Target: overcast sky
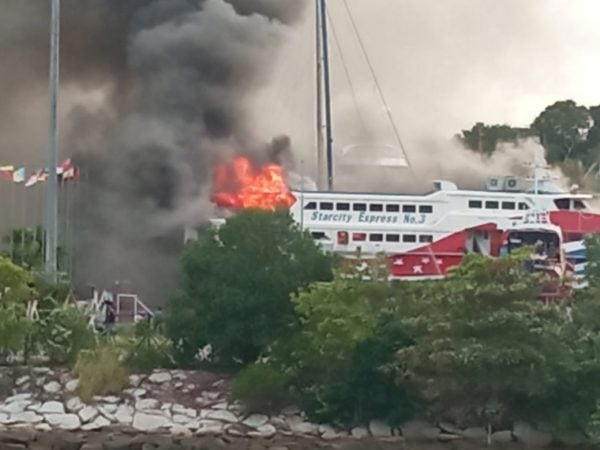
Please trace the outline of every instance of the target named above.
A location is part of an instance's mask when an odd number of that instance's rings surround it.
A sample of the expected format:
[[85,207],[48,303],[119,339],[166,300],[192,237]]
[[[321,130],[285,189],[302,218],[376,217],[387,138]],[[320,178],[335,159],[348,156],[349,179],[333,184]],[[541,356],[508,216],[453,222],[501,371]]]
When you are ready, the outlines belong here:
[[[586,105],[600,104],[600,3],[596,0],[348,0],[378,78],[403,138],[413,147],[423,137],[447,138],[478,121],[527,126],[544,107],[556,101],[569,98]],[[269,86],[260,97],[257,120],[266,132],[290,131],[296,142],[306,148],[310,145],[308,125],[312,124],[314,80],[312,61],[314,53],[314,12],[311,7],[304,24],[295,31],[276,66]],[[385,143],[393,138],[364,59],[361,54],[342,0],[329,0],[330,16],[357,98],[356,108],[333,32],[331,41],[333,70],[336,137],[340,146],[361,140],[355,133],[361,128],[357,109],[368,124],[369,140]],[[276,114],[261,114],[265,107]],[[262,117],[268,117],[267,123],[260,123]]]

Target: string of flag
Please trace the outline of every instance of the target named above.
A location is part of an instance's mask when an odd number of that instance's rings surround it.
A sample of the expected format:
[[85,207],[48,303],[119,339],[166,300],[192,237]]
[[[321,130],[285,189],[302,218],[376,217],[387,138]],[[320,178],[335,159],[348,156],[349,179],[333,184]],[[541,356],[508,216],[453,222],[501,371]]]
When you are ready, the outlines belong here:
[[[32,187],[47,180],[48,176],[48,169],[40,169],[35,171],[28,175],[25,167],[20,167],[18,168],[12,165],[6,165],[4,166],[0,166],[0,178],[18,184],[24,184],[25,187]],[[79,171],[73,164],[70,157],[57,167],[56,171],[59,181],[76,181],[79,177]]]

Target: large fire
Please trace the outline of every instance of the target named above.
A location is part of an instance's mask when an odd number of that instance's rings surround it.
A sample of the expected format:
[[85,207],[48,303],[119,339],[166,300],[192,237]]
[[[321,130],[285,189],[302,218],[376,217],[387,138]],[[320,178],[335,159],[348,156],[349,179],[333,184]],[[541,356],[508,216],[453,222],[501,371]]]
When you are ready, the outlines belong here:
[[282,167],[276,164],[267,164],[257,169],[247,157],[238,156],[229,163],[220,165],[214,170],[213,201],[220,207],[236,209],[258,208],[259,209],[274,210],[279,207],[290,207],[295,203],[296,199],[289,189],[284,179],[284,172]]

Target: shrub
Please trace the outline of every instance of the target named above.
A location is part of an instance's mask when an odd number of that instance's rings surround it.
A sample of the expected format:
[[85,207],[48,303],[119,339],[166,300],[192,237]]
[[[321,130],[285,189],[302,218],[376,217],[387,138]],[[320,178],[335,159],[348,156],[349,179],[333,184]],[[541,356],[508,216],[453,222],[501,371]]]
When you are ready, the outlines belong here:
[[40,350],[49,358],[51,363],[73,365],[76,361],[78,354],[83,350],[92,348],[96,341],[95,331],[88,326],[88,318],[75,304],[64,304],[59,306],[53,301],[47,302],[49,308],[41,311],[39,320],[35,322],[33,335],[34,347]]
[[24,351],[26,342],[32,327],[32,322],[27,318],[25,308],[21,305],[14,304],[0,307],[0,352],[7,356],[7,353],[11,353],[16,354]]
[[81,399],[85,402],[89,402],[96,395],[100,395],[119,394],[128,384],[128,371],[121,362],[119,351],[112,345],[105,343],[91,350],[83,350],[79,353],[75,367],[75,373],[79,378],[78,393]]
[[183,258],[182,286],[179,294],[171,300],[167,322],[168,335],[182,351],[182,360],[190,363],[200,348],[211,343],[216,362],[223,364],[250,363],[275,339],[287,334],[295,321],[294,308],[290,300],[290,294],[314,281],[331,279],[331,260],[316,245],[309,233],[301,231],[287,212],[244,211],[229,219],[218,231],[212,230],[200,241],[189,246]]
[[251,411],[271,412],[278,410],[282,407],[291,402],[291,397],[287,387],[288,380],[283,372],[274,367],[267,364],[260,363],[256,363],[246,367],[238,374],[234,380],[232,388],[232,395],[234,399],[242,401]]
[[8,259],[4,257],[0,257],[0,299],[1,305],[7,305],[11,303],[17,303],[24,304],[35,297],[36,291],[32,288],[33,282],[33,278],[31,273],[21,268],[14,264]]
[[172,367],[174,363],[172,355],[173,351],[173,347],[171,341],[162,334],[159,326],[150,321],[145,320],[138,322],[135,326],[133,336],[124,338],[125,364],[130,370],[138,372],[149,372],[155,369]]

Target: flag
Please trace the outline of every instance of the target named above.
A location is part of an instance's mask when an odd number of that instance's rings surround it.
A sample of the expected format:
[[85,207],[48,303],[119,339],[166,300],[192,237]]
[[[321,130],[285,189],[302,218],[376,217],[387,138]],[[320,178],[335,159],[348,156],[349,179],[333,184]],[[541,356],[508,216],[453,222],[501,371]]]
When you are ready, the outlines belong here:
[[64,174],[70,170],[73,169],[73,165],[71,159],[69,159],[71,158],[67,159],[61,164],[57,167],[57,174],[59,177],[62,176],[64,177]]
[[14,166],[1,166],[0,169],[0,177],[3,178],[8,181],[13,181],[13,176]]
[[16,183],[21,183],[25,182],[26,176],[26,170],[23,166],[13,172],[12,175],[12,181]]
[[38,179],[38,173],[33,173],[27,180],[25,184],[25,187],[31,187],[37,184],[39,180]]
[[78,178],[79,172],[75,167],[70,167],[63,172],[62,177],[63,180],[74,180]]

